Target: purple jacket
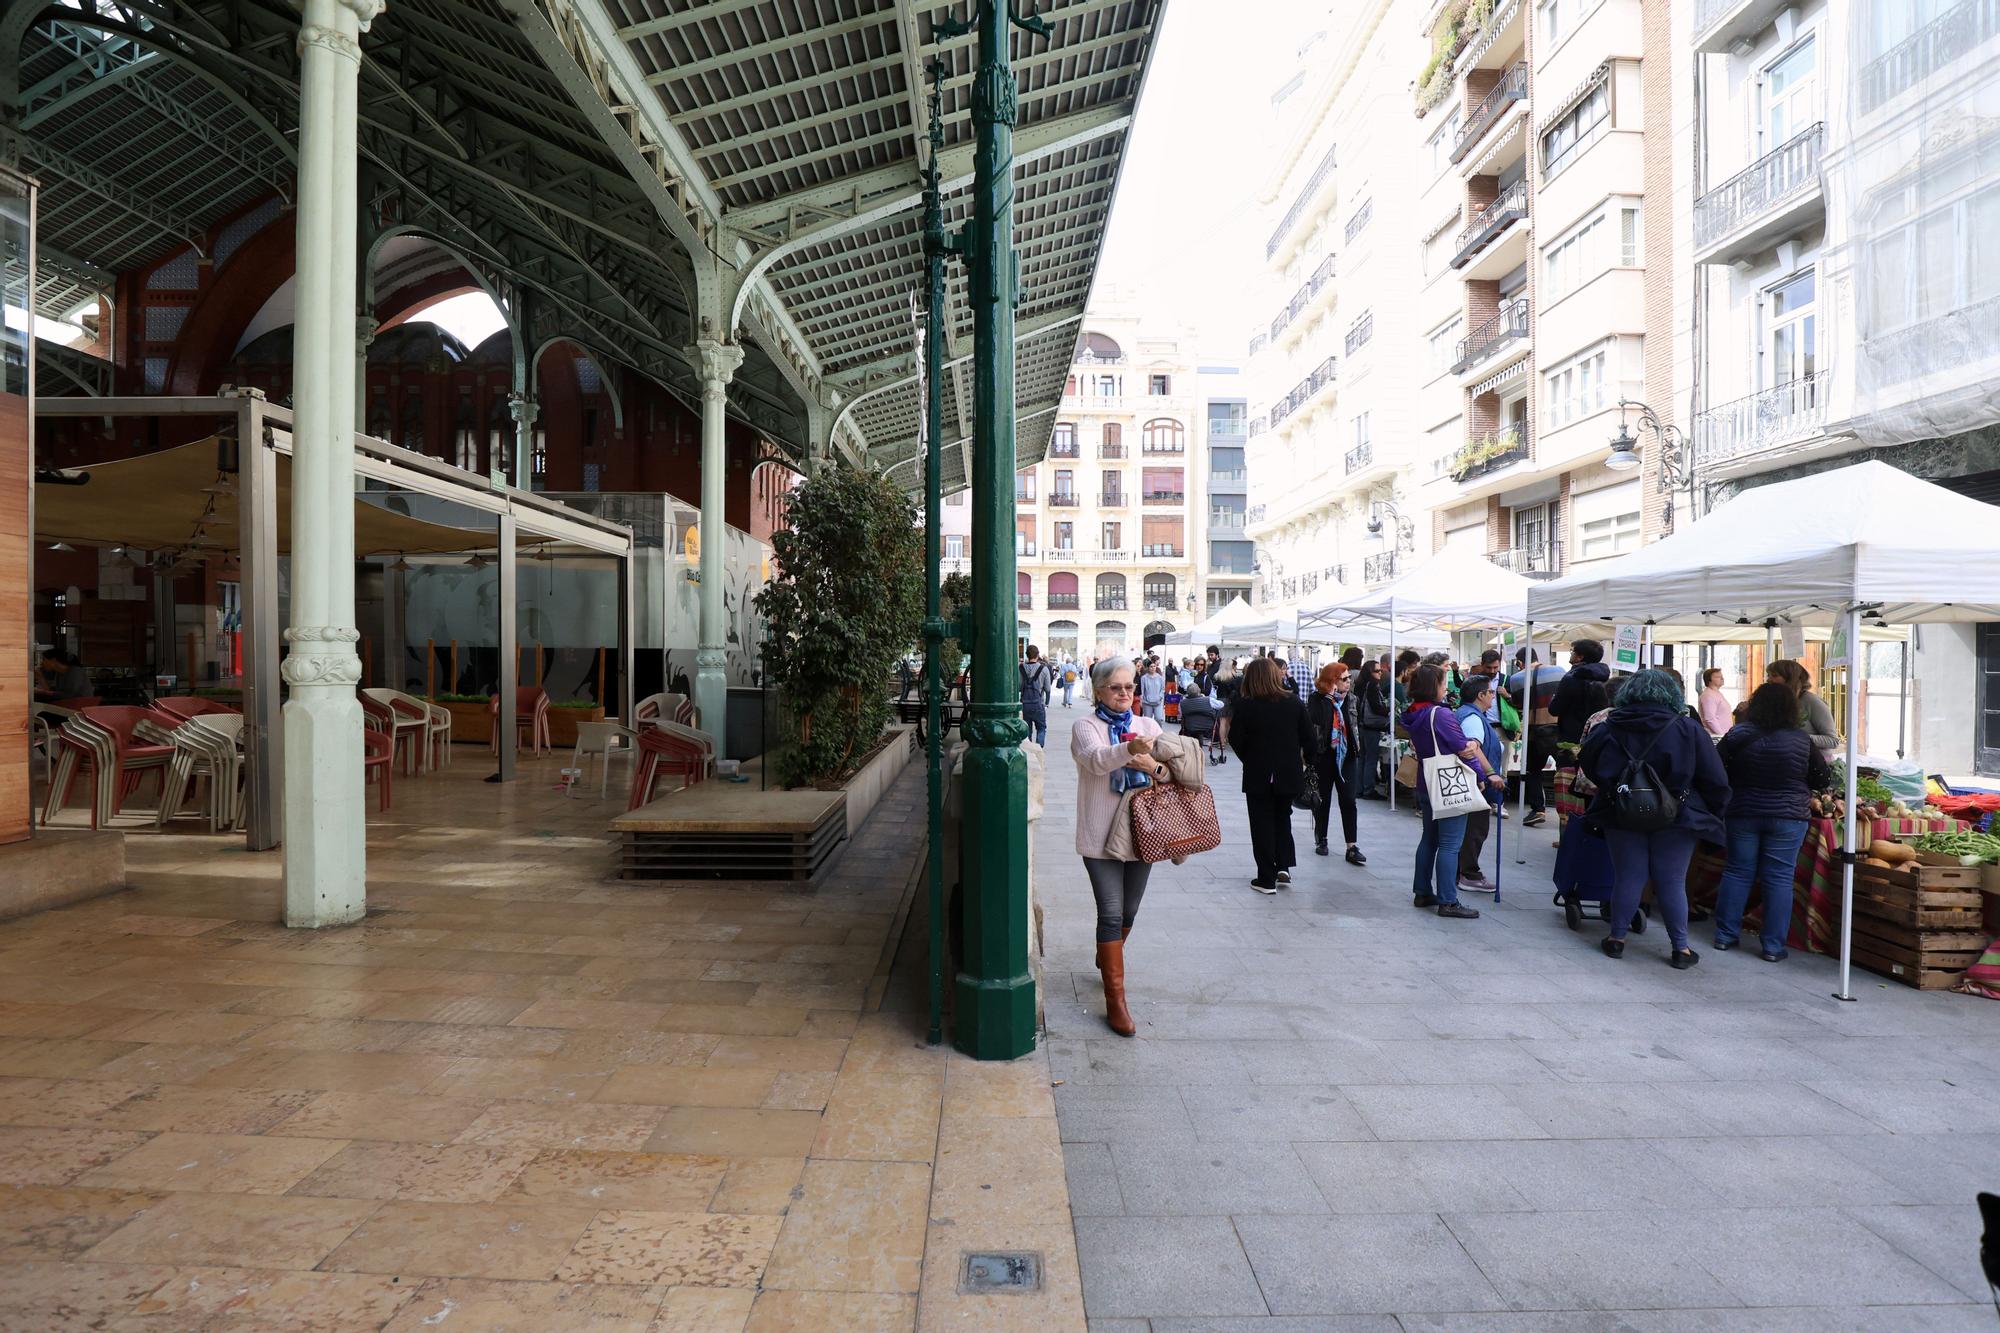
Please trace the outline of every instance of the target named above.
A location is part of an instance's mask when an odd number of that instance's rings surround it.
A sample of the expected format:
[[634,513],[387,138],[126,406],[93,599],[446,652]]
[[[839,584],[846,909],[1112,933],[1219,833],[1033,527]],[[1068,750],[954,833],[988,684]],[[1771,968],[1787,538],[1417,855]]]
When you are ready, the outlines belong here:
[[[1453,712],[1438,705],[1417,703],[1407,710],[1399,720],[1408,735],[1419,759],[1432,758],[1436,753],[1459,754],[1470,744]],[[1437,709],[1435,724],[1427,714]],[[1437,743],[1433,746],[1433,724]]]

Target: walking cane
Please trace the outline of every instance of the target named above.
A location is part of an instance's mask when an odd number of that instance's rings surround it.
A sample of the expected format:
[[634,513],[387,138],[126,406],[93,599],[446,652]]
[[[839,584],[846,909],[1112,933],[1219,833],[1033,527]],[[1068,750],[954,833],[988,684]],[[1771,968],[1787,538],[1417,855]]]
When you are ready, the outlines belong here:
[[1497,907],[1502,900],[1501,889],[1504,868],[1504,822],[1501,809],[1505,802],[1505,791],[1503,787],[1495,806],[1493,820],[1495,850],[1494,903]]

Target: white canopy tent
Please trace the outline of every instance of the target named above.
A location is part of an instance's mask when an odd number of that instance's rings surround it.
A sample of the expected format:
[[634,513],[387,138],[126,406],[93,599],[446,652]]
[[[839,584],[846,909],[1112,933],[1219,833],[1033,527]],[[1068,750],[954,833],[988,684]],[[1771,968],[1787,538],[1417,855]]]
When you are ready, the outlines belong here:
[[1169,645],[1214,645],[1253,646],[1267,642],[1265,638],[1248,636],[1247,631],[1260,628],[1268,618],[1254,607],[1239,595],[1217,612],[1188,629],[1169,633],[1162,642]]
[[[1334,605],[1353,598],[1354,594],[1339,584],[1328,585],[1309,603],[1294,607],[1264,608],[1268,618],[1263,623],[1244,628],[1261,642],[1328,645],[1345,643],[1375,646],[1390,643],[1389,626],[1382,620],[1358,620],[1338,625],[1305,622],[1311,608]],[[1450,642],[1446,634],[1412,630],[1399,636],[1398,642],[1405,646],[1428,648],[1445,648]]]
[[[1527,603],[1533,620],[1743,625],[1772,621],[1842,626],[1850,656],[1863,638],[1863,619],[1896,624],[2000,619],[2000,509],[1930,484],[1882,462],[1869,462],[1754,488],[1662,541],[1581,574],[1531,587]],[[1851,1000],[1853,869],[1857,837],[1854,819],[1844,820],[1839,1000]],[[1845,701],[1847,809],[1858,805],[1855,751],[1861,691],[1849,688]]]
[[[1359,595],[1340,590],[1301,607],[1298,618],[1302,629],[1314,626],[1337,628],[1375,622],[1385,626],[1392,659],[1400,639],[1414,631],[1450,634],[1465,631],[1526,627],[1529,580],[1482,557],[1447,549],[1438,552],[1419,566],[1373,590]],[[1393,775],[1389,784],[1390,809],[1394,808],[1396,793]]]

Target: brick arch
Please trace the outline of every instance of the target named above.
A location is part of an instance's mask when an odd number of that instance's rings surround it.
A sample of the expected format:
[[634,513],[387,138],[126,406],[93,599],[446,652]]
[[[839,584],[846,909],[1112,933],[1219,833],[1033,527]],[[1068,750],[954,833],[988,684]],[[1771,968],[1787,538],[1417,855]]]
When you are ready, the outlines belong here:
[[287,210],[236,249],[195,302],[179,331],[165,386],[167,394],[190,396],[213,393],[221,387],[222,377],[246,328],[295,270],[295,214]]

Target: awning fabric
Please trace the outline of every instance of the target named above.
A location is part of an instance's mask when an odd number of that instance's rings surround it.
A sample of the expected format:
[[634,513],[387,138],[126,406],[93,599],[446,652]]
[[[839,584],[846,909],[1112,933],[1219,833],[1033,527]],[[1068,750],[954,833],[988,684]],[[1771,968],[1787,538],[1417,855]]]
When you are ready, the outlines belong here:
[[[36,487],[35,526],[37,540],[94,546],[122,545],[141,549],[220,553],[240,551],[238,512],[239,476],[221,472],[214,438],[81,469],[90,479],[81,486],[42,481]],[[495,531],[440,525],[394,513],[358,494],[354,500],[355,554],[452,553],[495,548]],[[290,553],[291,458],[282,454],[277,457],[277,550]]]
[[1240,646],[1250,646],[1268,642],[1262,637],[1248,637],[1248,631],[1259,627],[1267,618],[1239,595],[1217,612],[1188,629],[1174,632],[1165,637],[1164,643],[1171,645],[1189,645],[1224,644]]
[[1892,623],[2000,620],[2000,507],[1967,498],[1876,460],[1750,489],[1668,538],[1570,577],[1532,586],[1527,602],[1535,622],[1644,621],[1690,625],[1772,620],[1830,625],[1851,605],[1879,608],[1880,619]]
[[1341,588],[1300,606],[1299,624],[1339,627],[1367,620],[1388,621],[1393,615],[1400,642],[1403,628],[1425,628],[1449,632],[1517,626],[1527,619],[1529,580],[1476,555],[1445,548],[1414,569],[1373,590],[1357,594]]

